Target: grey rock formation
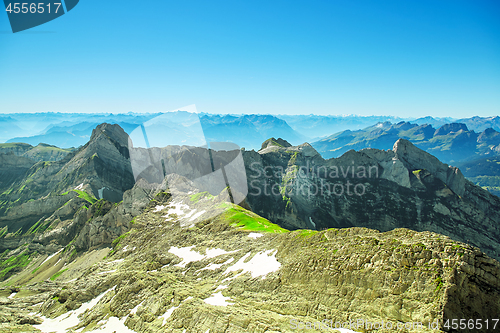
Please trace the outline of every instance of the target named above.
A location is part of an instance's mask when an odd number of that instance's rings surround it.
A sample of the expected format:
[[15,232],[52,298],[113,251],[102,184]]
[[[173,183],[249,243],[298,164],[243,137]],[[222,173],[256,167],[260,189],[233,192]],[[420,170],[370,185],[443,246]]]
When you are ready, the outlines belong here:
[[245,151],[244,157],[247,168],[249,193],[247,201],[253,211],[286,228],[293,229],[307,228],[319,230],[332,227],[367,227],[385,231],[400,227],[410,228],[417,231],[431,231],[447,235],[454,239],[476,245],[491,256],[500,258],[500,199],[466,180],[458,168],[448,166],[426,152],[416,147],[409,140],[400,139],[394,145],[393,150],[364,149],[358,152],[350,150],[337,159],[324,160],[306,145],[295,147],[282,147],[274,146],[257,152]]
[[449,186],[456,194],[463,195],[465,190],[465,178],[458,168],[449,166],[447,164],[440,162],[437,158],[413,145],[410,141],[403,139],[399,139],[394,145],[393,150],[396,158],[404,163],[407,169],[411,171],[422,169],[425,169]]

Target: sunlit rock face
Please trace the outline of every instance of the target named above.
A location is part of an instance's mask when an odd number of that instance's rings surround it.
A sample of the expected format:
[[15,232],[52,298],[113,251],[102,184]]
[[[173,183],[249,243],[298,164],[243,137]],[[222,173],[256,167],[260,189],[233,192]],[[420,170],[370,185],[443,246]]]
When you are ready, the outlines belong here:
[[349,151],[340,157],[326,160],[314,153],[309,145],[293,146],[279,145],[276,140],[267,143],[260,152],[244,151],[249,193],[246,200],[253,211],[286,228],[293,229],[307,228],[319,230],[332,227],[366,227],[386,231],[401,227],[409,228],[418,231],[433,231],[476,246],[495,258],[500,258],[500,199],[466,180],[458,168],[448,166],[406,140],[400,138],[391,150],[364,149],[360,151]]

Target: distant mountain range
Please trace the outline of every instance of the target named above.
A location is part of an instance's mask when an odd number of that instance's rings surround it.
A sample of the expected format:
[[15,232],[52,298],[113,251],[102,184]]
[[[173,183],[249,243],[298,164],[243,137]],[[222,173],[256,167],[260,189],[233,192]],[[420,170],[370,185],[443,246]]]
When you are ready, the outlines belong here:
[[324,139],[311,143],[325,158],[338,157],[352,149],[357,150],[367,148],[390,149],[394,141],[400,138],[407,139],[420,148],[434,155],[446,163],[455,163],[476,159],[482,156],[492,156],[500,153],[500,133],[490,127],[479,133],[469,129],[464,123],[457,123],[445,124],[437,129],[428,124],[420,125],[407,122],[402,122],[395,124],[384,122],[356,131],[347,130],[332,135]]
[[[169,127],[169,131],[176,132],[174,136],[181,141],[183,137],[189,141],[190,133],[181,131],[180,125],[185,117],[182,116],[183,110],[161,114],[138,115],[134,114],[107,115],[97,114],[31,114],[26,117],[17,115],[11,115],[0,118],[0,140],[9,143],[25,143],[35,146],[41,143],[53,145],[64,148],[78,147],[87,143],[94,128],[101,123],[118,124],[128,134],[145,122],[153,123],[157,118],[161,123],[162,131]],[[272,136],[284,137],[291,142],[298,144],[308,138],[294,130],[283,120],[277,117],[269,115],[244,115],[240,116],[199,114],[199,124],[202,128],[207,142],[232,142],[248,149],[258,149],[263,141]]]
[[[464,123],[448,123],[436,128],[428,124],[419,125],[412,122],[402,122],[395,124],[388,122],[379,123],[361,130],[354,131],[348,130],[334,134],[326,138],[312,143],[315,148],[326,158],[338,157],[350,150],[358,150],[366,148],[373,148],[385,150],[391,149],[393,142],[400,138],[407,139],[420,148],[432,154],[447,163],[459,166],[470,180],[497,195],[500,195],[500,169],[497,163],[500,153],[500,135],[498,127],[498,117],[492,118],[483,118],[475,117],[468,119],[463,119]],[[469,129],[468,125],[483,131],[479,132]]]
[[[295,145],[304,142],[311,142],[324,158],[338,157],[350,149],[360,150],[366,148],[389,149],[397,139],[404,138],[447,163],[458,165],[481,158],[498,155],[500,151],[500,117],[475,117],[459,119],[426,117],[415,119],[406,119],[389,116],[358,116],[354,115],[340,116],[305,115],[242,115],[194,114],[196,124],[185,126],[185,122],[193,122],[193,115],[184,111],[149,114],[79,114],[65,113],[11,114],[0,116],[0,140],[17,147],[0,145],[0,152],[6,153],[9,149],[19,156],[27,156],[25,151],[19,148],[26,144],[30,147],[39,147],[30,153],[35,161],[41,160],[54,161],[63,157],[68,152],[49,147],[75,148],[85,145],[90,138],[93,128],[104,122],[118,125],[128,134],[146,123],[152,139],[162,138],[163,145],[188,145],[196,138],[208,144],[216,142],[231,142],[248,150],[259,149],[262,142],[271,137],[280,137]],[[489,189],[492,193],[499,194],[500,173],[494,168],[481,168],[484,172],[471,178],[475,183]]]
[[[283,138],[294,144],[299,144],[304,141],[313,142],[346,130],[354,131],[364,129],[379,123],[397,123],[404,121],[420,125],[430,125],[436,129],[446,124],[455,122],[465,124],[471,131],[482,132],[489,127],[500,132],[500,117],[476,117],[460,119],[426,117],[415,119],[386,116],[358,116],[354,115],[340,116],[308,115],[224,115],[199,113],[199,120],[208,142],[223,142],[230,141],[248,149],[258,149],[263,141],[273,136]],[[16,142],[27,143],[34,146],[43,143],[63,148],[78,147],[85,144],[89,139],[93,128],[102,123],[119,124],[127,134],[145,122],[152,121],[161,116],[162,121],[169,120],[161,125],[177,130],[181,117],[179,111],[175,112],[148,114],[97,114],[63,113],[7,114],[0,116],[0,142]],[[178,132],[177,137],[187,136],[190,134]]]

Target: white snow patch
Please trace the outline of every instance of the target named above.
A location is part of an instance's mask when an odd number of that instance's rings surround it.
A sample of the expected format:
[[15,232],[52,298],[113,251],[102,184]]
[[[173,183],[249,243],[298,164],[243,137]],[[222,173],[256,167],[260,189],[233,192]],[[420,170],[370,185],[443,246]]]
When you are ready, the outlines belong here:
[[195,261],[199,261],[205,258],[213,258],[221,255],[228,254],[232,253],[237,251],[228,252],[222,249],[206,249],[206,255],[199,254],[198,252],[191,250],[196,246],[191,246],[182,248],[172,247],[167,251],[183,259],[181,263],[174,265],[180,267],[185,267],[189,263]]
[[158,318],[163,318],[163,321],[162,326],[164,326],[167,320],[171,315],[178,307],[176,307],[174,306],[169,309],[161,316]]
[[10,294],[11,295],[6,298],[10,299],[14,298],[17,293],[18,292],[14,292]]
[[183,259],[184,260],[180,263],[175,265],[175,266],[184,267],[190,262],[202,260],[205,256],[193,251],[190,250],[195,247],[193,244],[193,246],[181,248],[173,247],[172,247],[167,251]]
[[230,257],[232,258],[229,259],[225,262],[221,264],[216,264],[212,263],[205,267],[199,270],[199,271],[206,270],[215,270],[223,266],[224,265],[231,263],[233,260],[234,262],[234,258]]
[[229,286],[225,285],[219,285],[216,289],[215,291],[222,289],[225,289]]
[[207,211],[204,210],[202,211],[201,211],[192,216],[189,221],[191,222],[198,218],[199,217]]
[[[66,333],[66,330],[79,324],[80,321],[78,317],[81,314],[97,305],[102,298],[109,292],[115,289],[116,285],[101,294],[94,299],[81,305],[78,309],[65,313],[53,319],[47,318],[43,316],[40,318],[43,320],[42,324],[32,326],[39,329],[43,332],[60,333]],[[119,332],[127,332],[127,331],[121,331]],[[134,331],[128,331],[129,333]]]
[[49,260],[58,254],[62,251],[64,250],[62,249],[60,249],[60,250],[46,258],[42,263],[40,266],[42,265]]
[[206,299],[204,299],[204,302],[211,305],[220,306],[225,306],[234,304],[235,303],[230,303],[226,301],[230,300],[230,297],[226,297],[222,295],[222,292],[219,292],[212,295],[212,296]]
[[83,190],[83,185],[85,184],[82,183],[76,187],[75,186],[75,190]]
[[112,273],[116,272],[117,270],[116,269],[114,270],[106,271],[98,273],[98,275],[100,275]]
[[117,317],[110,317],[105,325],[97,329],[91,331],[89,332],[102,333],[136,333],[136,332],[130,329],[124,324],[128,316],[126,316],[121,319]]
[[256,233],[252,232],[248,234],[248,237],[253,238],[255,239],[263,236],[264,235],[260,233]]
[[169,221],[173,219],[168,215],[175,214],[179,217],[182,217],[180,216],[185,215],[184,210],[186,210],[190,209],[189,206],[180,202],[174,202],[167,206],[170,209],[168,210],[166,215],[162,216],[163,217],[167,218],[166,221]]
[[252,254],[249,252],[244,256],[236,263],[232,266],[226,269],[224,275],[230,272],[235,271],[242,269],[242,271],[232,278],[227,280],[233,279],[247,272],[250,272],[252,277],[253,278],[261,276],[264,279],[266,275],[272,272],[279,270],[281,265],[275,257],[277,250],[267,250],[269,251],[258,252],[253,258],[247,262],[243,262]]
[[122,250],[123,252],[127,251],[128,245],[126,245]]
[[194,209],[192,210],[183,217],[185,219],[187,219],[191,217],[196,211],[196,209]]
[[167,207],[162,205],[157,205],[155,208],[154,212],[158,212],[161,211]]
[[109,262],[108,263],[108,264],[119,263],[123,262],[125,260],[123,259],[119,259]]

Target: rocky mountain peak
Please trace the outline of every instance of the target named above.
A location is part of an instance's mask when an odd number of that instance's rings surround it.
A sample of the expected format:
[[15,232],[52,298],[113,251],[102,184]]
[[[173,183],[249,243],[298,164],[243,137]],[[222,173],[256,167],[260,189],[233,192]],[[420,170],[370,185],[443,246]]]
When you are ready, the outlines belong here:
[[306,143],[299,145],[298,148],[302,153],[305,157],[309,157],[320,156],[320,155],[310,144],[306,142]]
[[499,135],[500,137],[500,133],[495,130],[492,128],[487,128],[481,133],[480,134],[477,139],[477,142],[486,142],[490,140],[494,140],[496,139],[498,140]]
[[465,188],[465,178],[459,169],[448,165],[439,161],[436,157],[418,148],[409,141],[405,139],[400,139],[394,144],[393,148],[396,158],[403,162],[406,168],[411,171],[424,169],[428,171],[447,185],[458,195],[463,195]]
[[265,141],[264,141],[261,147],[261,150],[265,149],[272,146],[283,147],[291,147],[292,145],[287,141],[281,138],[276,139],[273,137],[269,139]]
[[449,123],[451,124],[446,124],[437,129],[433,136],[445,135],[463,130],[464,131],[468,131],[466,124],[462,123]]
[[115,124],[104,123],[99,125],[93,130],[91,135],[90,142],[98,139],[99,137],[104,136],[110,139],[115,142],[119,143],[122,146],[128,146],[128,136],[125,132],[119,125]]

